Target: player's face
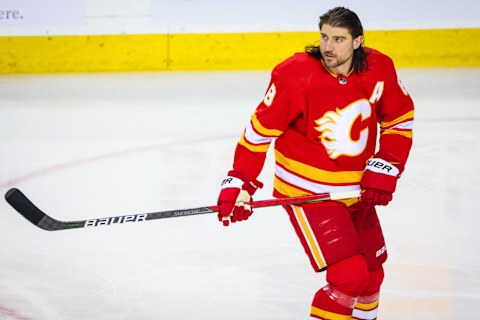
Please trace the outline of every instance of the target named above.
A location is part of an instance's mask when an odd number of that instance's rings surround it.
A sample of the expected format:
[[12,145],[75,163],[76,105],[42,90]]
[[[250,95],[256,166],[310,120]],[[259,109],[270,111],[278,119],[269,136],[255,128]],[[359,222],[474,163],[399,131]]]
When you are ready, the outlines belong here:
[[320,49],[325,66],[333,73],[337,75],[345,75],[350,71],[352,64],[354,50],[360,46],[362,42],[362,36],[353,39],[348,29],[341,27],[333,27],[325,23],[320,30],[321,35],[320,38]]

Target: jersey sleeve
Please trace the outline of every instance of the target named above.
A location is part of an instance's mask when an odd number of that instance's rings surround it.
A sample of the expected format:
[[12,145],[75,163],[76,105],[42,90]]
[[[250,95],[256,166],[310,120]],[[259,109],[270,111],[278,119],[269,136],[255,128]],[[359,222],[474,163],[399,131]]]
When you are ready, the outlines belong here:
[[392,61],[388,58],[384,69],[387,72],[385,84],[385,91],[382,98],[377,105],[377,113],[380,129],[379,151],[390,155],[399,161],[402,168],[405,165],[412,145],[414,117],[414,105],[410,96],[398,77]]
[[249,178],[256,179],[260,173],[263,167],[268,149],[272,141],[281,135],[295,118],[298,117],[301,112],[295,109],[293,101],[295,93],[286,77],[284,68],[277,66],[272,72],[270,83],[264,98],[257,107],[246,126],[242,135],[236,147],[234,160],[233,169],[242,173]]

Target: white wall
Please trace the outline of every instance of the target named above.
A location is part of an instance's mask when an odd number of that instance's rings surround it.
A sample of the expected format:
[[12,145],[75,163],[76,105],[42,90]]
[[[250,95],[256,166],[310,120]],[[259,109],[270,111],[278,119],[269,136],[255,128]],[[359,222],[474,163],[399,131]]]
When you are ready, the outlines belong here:
[[70,34],[110,34],[169,33],[238,32],[267,31],[313,31],[317,29],[318,16],[330,8],[339,5],[347,6],[359,15],[366,29],[372,30],[385,29],[398,29],[480,27],[480,0],[437,1],[431,0],[374,1],[286,0],[238,0],[234,1],[206,0],[0,0],[0,35],[47,35]]

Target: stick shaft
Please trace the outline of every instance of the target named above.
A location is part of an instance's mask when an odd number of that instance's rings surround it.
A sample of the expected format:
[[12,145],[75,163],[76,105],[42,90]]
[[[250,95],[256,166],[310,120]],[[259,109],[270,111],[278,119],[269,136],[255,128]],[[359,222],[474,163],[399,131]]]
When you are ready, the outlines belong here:
[[[46,214],[36,206],[18,189],[12,188],[6,193],[5,198],[8,203],[18,212],[33,224],[42,229],[51,231],[103,226],[133,222],[140,222],[166,218],[196,215],[218,212],[219,206],[209,206],[193,208],[154,212],[124,215],[102,218],[97,218],[85,220],[69,221],[63,221],[57,220]],[[355,198],[360,196],[360,191],[351,191],[349,192],[316,194],[307,196],[288,198],[272,199],[256,201],[250,203],[251,207],[258,208],[285,205],[296,205],[306,203]]]

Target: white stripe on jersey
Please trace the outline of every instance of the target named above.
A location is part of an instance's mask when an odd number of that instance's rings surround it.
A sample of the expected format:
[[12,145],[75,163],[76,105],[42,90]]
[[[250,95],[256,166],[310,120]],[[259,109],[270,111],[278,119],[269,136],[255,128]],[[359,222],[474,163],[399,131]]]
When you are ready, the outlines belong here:
[[413,130],[414,126],[414,120],[410,120],[410,121],[403,122],[396,125],[390,128],[388,128],[388,130],[395,129],[406,129]]
[[250,121],[248,123],[245,128],[245,139],[250,143],[255,145],[258,144],[262,144],[269,143],[274,139],[271,137],[267,137],[260,135],[254,131],[254,130]]

